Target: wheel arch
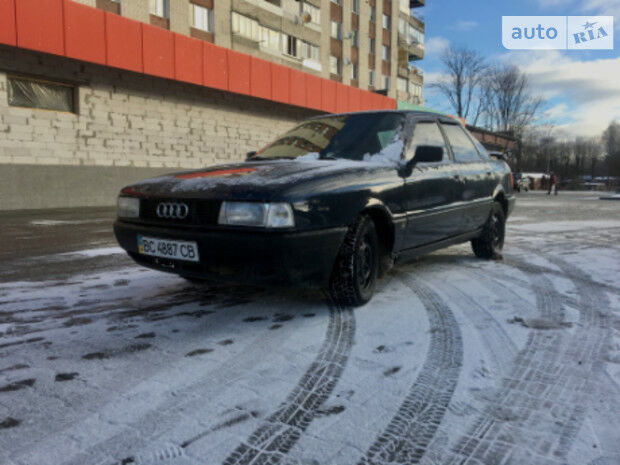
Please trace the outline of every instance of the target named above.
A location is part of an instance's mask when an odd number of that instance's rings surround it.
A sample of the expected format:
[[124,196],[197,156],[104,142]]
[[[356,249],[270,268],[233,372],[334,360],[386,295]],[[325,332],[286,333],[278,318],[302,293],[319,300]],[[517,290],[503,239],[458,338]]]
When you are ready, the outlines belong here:
[[503,210],[505,215],[509,214],[508,213],[508,203],[504,190],[502,186],[497,186],[493,194],[493,200],[499,202],[502,207]]
[[386,206],[379,202],[373,202],[365,206],[361,213],[369,215],[373,221],[380,241],[385,248],[387,253],[391,253],[394,247],[395,231],[391,213]]

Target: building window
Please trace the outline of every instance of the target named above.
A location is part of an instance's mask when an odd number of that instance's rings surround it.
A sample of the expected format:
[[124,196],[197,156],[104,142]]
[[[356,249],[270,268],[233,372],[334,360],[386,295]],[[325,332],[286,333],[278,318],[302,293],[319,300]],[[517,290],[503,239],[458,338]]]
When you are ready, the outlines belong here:
[[370,54],[375,54],[375,40],[374,38],[370,38],[369,44],[369,48]]
[[336,75],[340,75],[341,73],[341,60],[334,56],[330,56],[330,73]]
[[310,22],[316,25],[320,25],[320,8],[304,1],[303,5],[303,9],[304,13],[310,15],[311,20]]
[[376,6],[370,6],[370,21],[375,22],[376,18]]
[[261,33],[261,46],[275,52],[280,52],[280,33],[277,31],[260,25]]
[[332,20],[331,25],[331,37],[340,40],[342,39],[342,23],[337,22]]
[[402,92],[408,93],[408,80],[404,78],[398,77],[397,80],[397,89]]
[[352,45],[354,47],[359,47],[359,34],[357,30],[353,30],[351,31]]
[[351,66],[351,78],[352,80],[357,81],[359,76],[358,77],[359,72],[358,65],[354,63]]
[[8,77],[8,102],[10,106],[76,113],[76,87],[62,83],[24,78],[12,77]]
[[388,76],[383,76],[383,86],[385,90],[389,90],[390,88],[390,77]]
[[305,58],[318,62],[320,62],[320,50],[319,46],[313,45],[315,44],[305,43],[304,46],[305,44],[306,53]]
[[359,0],[353,0],[352,7],[353,14],[354,13],[359,14]]
[[342,0],[330,0],[334,3],[338,5],[341,5],[342,4]]
[[384,29],[390,29],[391,25],[391,19],[389,15],[383,14],[382,19],[382,24]]
[[192,26],[197,29],[208,32],[213,32],[213,10],[194,4],[190,4],[190,8],[192,21]]
[[298,57],[298,50],[297,46],[298,44],[298,40],[296,37],[285,34],[283,34],[283,38],[285,39],[284,48],[284,53],[291,56],[296,57]]
[[422,94],[422,86],[412,83],[410,85],[411,90],[411,94],[419,98],[421,98]]
[[243,15],[233,12],[231,13],[232,30],[233,34],[236,34],[247,38],[253,40],[257,42],[260,41],[260,28],[257,21]]
[[369,70],[369,84],[370,86],[374,86],[375,84],[375,74],[374,70]]
[[383,45],[382,48],[382,59],[385,61],[390,61],[391,59],[391,47],[389,46]]
[[169,0],[150,0],[149,11],[150,9],[150,14],[163,18],[169,18]]

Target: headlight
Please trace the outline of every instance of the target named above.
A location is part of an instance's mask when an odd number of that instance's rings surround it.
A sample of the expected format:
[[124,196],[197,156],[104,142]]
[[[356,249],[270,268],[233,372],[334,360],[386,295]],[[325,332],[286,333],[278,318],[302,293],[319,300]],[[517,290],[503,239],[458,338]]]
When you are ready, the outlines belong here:
[[117,202],[117,216],[123,218],[138,218],[140,214],[140,202],[139,198],[131,197],[125,197],[119,196]]
[[288,203],[265,203],[243,202],[230,202],[224,201],[221,206],[220,210],[218,223],[228,225],[248,226],[274,228],[294,227],[294,218],[292,208]]

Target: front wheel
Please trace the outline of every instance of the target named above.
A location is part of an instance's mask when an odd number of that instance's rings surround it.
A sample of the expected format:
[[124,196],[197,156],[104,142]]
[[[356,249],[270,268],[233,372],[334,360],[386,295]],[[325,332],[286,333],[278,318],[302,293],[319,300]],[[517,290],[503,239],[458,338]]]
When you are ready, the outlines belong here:
[[373,295],[377,280],[379,264],[378,238],[373,220],[368,215],[360,215],[349,228],[342,245],[331,276],[329,286],[332,299],[338,304],[346,306],[359,306],[368,302]]
[[503,208],[499,202],[493,202],[493,206],[489,217],[483,228],[481,235],[477,238],[471,241],[473,251],[478,258],[489,259],[502,259],[501,251],[503,247],[505,232],[505,216]]

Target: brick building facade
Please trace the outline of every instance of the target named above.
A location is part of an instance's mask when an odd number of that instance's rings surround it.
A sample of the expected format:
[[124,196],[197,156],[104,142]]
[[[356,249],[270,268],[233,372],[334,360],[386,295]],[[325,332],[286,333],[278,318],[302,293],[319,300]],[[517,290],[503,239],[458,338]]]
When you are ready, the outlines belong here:
[[[300,120],[321,113],[314,110],[276,103],[221,91],[36,53],[0,46],[0,137],[0,209],[60,207],[113,204],[119,188],[124,184],[146,177],[176,170],[241,160],[246,152],[259,148]],[[11,76],[44,76],[54,82],[65,82],[75,85],[78,111],[73,113],[7,106],[8,80]]]

